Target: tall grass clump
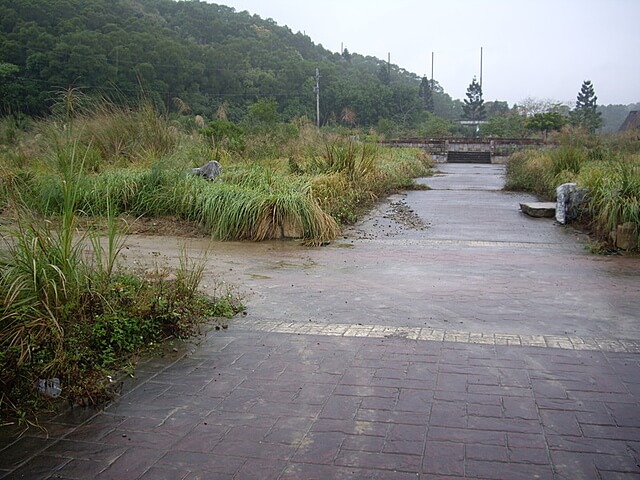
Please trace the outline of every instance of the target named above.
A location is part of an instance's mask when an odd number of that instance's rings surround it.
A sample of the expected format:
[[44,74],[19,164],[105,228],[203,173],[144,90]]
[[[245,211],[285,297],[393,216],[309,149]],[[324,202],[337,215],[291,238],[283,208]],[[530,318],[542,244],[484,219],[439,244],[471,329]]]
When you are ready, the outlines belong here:
[[351,139],[337,139],[325,143],[325,151],[323,156],[314,156],[310,161],[308,166],[309,171],[313,173],[341,173],[353,182],[360,180],[376,166],[377,146],[368,144],[359,144]]
[[52,181],[58,188],[54,217],[47,218],[34,214],[25,198],[31,191],[18,181],[10,183],[9,192],[13,223],[1,230],[4,243],[0,248],[0,417],[20,422],[49,403],[50,399],[38,391],[39,380],[58,378],[61,383],[64,397],[70,401],[85,404],[99,404],[113,395],[109,375],[126,365],[132,356],[150,345],[170,337],[190,334],[204,317],[221,314],[231,316],[243,308],[232,296],[216,299],[204,296],[198,289],[203,266],[184,260],[173,279],[164,273],[151,276],[122,268],[118,261],[123,239],[108,190],[104,202],[102,214],[107,218],[107,232],[100,236],[91,229],[82,232],[78,228],[78,217],[87,183],[82,156],[70,121],[66,134],[57,139],[50,162]]
[[168,190],[165,196],[174,199],[178,204],[176,208],[184,218],[200,222],[216,238],[223,240],[236,240],[241,239],[257,241],[287,237],[298,237],[309,243],[322,243],[334,239],[339,232],[339,226],[333,218],[322,210],[313,195],[310,183],[303,177],[289,178],[281,172],[259,163],[254,164],[240,171],[245,174],[234,176],[233,170],[222,182],[206,183],[197,178],[185,177]]
[[[59,118],[42,127],[42,159],[33,162],[21,182],[24,201],[33,210],[47,216],[60,216],[65,209],[64,180],[56,173],[58,165],[46,159],[54,139],[63,131],[74,144],[76,157],[83,159],[83,171],[77,179],[76,205],[78,214],[101,217],[108,210],[116,215],[125,213],[137,216],[174,216],[199,222],[216,238],[261,240],[295,236],[309,243],[323,243],[337,237],[340,223],[352,223],[381,196],[401,188],[413,188],[413,178],[428,173],[428,162],[417,154],[389,150],[370,143],[356,141],[353,137],[322,133],[303,120],[287,125],[264,123],[241,123],[245,148],[237,149],[219,139],[211,143],[213,133],[228,135],[241,127],[231,128],[231,122],[211,122],[209,136],[196,132],[179,132],[166,117],[156,114],[147,102],[134,109],[103,101],[91,102],[75,90],[62,96]],[[219,181],[209,183],[190,175],[190,169],[214,158],[223,163],[223,173]],[[66,128],[72,121],[74,129]]]
[[342,223],[353,224],[365,210],[371,207],[380,196],[402,189],[414,188],[414,178],[427,175],[432,165],[431,159],[413,150],[394,150],[358,143],[349,138],[332,140],[325,147],[325,154],[313,157],[300,168],[312,175],[313,192],[321,207]]
[[601,238],[605,238],[619,226],[628,223],[633,224],[636,241],[636,250],[639,246],[638,241],[638,234],[640,234],[640,154],[628,156],[621,156],[600,164],[592,165],[584,169],[578,180],[589,192],[589,207],[594,228]]

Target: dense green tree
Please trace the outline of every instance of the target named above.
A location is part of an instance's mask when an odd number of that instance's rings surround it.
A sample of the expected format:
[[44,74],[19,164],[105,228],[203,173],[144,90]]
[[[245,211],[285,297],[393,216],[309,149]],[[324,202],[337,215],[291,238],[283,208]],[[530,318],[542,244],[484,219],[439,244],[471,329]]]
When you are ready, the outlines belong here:
[[430,112],[434,112],[433,88],[432,81],[428,80],[426,76],[422,78],[419,90],[419,96],[422,100],[425,111]]
[[381,83],[385,85],[389,85],[391,80],[390,71],[389,65],[385,63],[381,63],[378,70],[378,77]]
[[247,123],[249,127],[255,130],[267,130],[275,126],[279,120],[278,107],[277,101],[274,99],[267,99],[263,98],[250,105],[248,108]]
[[551,112],[537,113],[527,119],[526,125],[527,129],[543,133],[545,139],[550,131],[559,131],[567,122],[567,118],[557,111],[549,111]]
[[527,137],[530,132],[526,129],[526,118],[516,112],[510,112],[510,113],[492,116],[488,118],[487,123],[480,126],[480,135],[488,137],[519,138]]
[[484,103],[482,96],[482,88],[474,77],[466,92],[466,99],[464,99],[463,112],[464,110],[463,118],[470,121],[480,121],[485,119],[486,113]]
[[487,119],[497,115],[506,115],[510,113],[510,109],[508,103],[505,101],[492,101],[484,103]]
[[455,127],[452,122],[436,115],[429,113],[426,120],[419,125],[417,132],[419,136],[430,138],[452,136]]
[[593,86],[590,80],[585,80],[582,85],[580,92],[578,94],[575,108],[571,114],[572,123],[577,126],[583,127],[590,133],[595,133],[596,129],[600,127],[602,123],[601,114],[597,110],[597,97]]
[[16,82],[16,77],[19,72],[19,67],[9,63],[0,63],[0,96],[3,100],[3,108],[4,112],[0,111],[0,113],[10,113],[12,105],[15,107],[19,104],[20,90],[18,85]]

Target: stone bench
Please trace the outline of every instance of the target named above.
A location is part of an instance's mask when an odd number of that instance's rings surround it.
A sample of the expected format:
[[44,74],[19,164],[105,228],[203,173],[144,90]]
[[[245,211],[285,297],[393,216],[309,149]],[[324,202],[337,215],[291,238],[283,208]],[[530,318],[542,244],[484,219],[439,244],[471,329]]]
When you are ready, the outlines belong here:
[[522,212],[532,217],[541,218],[551,218],[555,217],[556,207],[556,202],[528,202],[526,203],[520,203],[520,207]]

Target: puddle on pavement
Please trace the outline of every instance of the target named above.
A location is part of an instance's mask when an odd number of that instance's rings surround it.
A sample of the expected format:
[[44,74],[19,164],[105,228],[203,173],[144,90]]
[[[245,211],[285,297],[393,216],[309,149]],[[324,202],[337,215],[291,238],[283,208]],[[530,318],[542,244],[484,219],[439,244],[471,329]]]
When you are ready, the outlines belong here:
[[271,264],[270,268],[275,270],[278,269],[301,269],[306,270],[317,266],[316,262],[310,260],[302,263],[292,262],[281,260],[283,261],[278,261]]
[[353,248],[356,246],[352,243],[347,244],[345,243],[337,243],[330,245],[333,248]]

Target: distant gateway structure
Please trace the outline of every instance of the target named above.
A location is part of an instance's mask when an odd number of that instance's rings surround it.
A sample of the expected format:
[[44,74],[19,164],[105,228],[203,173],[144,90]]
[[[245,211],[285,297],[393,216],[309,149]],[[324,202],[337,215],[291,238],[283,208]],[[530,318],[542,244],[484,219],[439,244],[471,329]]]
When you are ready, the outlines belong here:
[[427,150],[437,163],[487,163],[504,164],[510,155],[519,150],[530,148],[541,148],[546,144],[542,139],[528,138],[472,138],[450,137],[442,137],[438,138],[402,138],[380,142],[383,144],[394,147],[419,148]]

